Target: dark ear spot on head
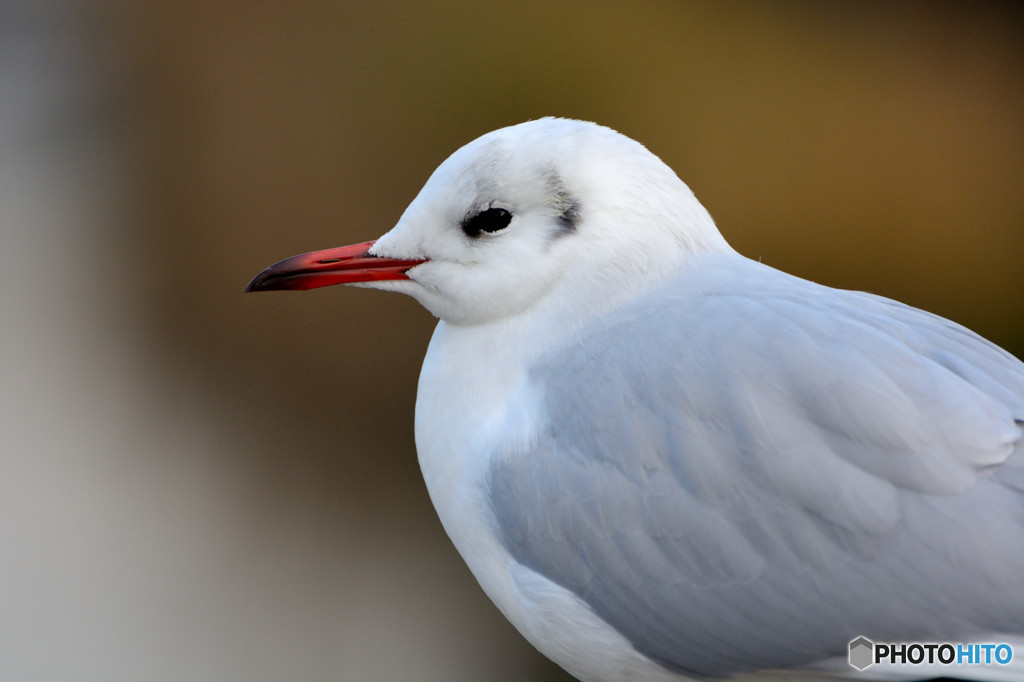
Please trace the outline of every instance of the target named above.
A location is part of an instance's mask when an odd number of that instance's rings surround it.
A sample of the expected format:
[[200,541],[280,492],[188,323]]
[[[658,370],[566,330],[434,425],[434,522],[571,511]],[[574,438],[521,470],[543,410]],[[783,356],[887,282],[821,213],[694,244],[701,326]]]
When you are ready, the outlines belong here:
[[547,174],[547,180],[555,199],[555,207],[557,211],[556,218],[559,228],[557,236],[561,236],[575,231],[580,220],[580,204],[568,191],[562,178],[556,172],[552,171]]
[[578,202],[569,197],[567,205],[563,208],[557,216],[557,220],[560,228],[560,233],[567,233],[575,231],[578,223],[580,219]]

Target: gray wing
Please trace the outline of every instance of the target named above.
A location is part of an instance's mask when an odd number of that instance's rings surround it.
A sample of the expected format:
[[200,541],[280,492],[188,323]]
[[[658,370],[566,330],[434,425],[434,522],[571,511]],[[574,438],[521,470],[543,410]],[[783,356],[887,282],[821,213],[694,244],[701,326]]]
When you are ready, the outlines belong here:
[[802,666],[845,654],[848,641],[861,634],[875,641],[961,641],[992,633],[1024,633],[1024,364],[984,339],[944,319],[868,294],[836,291],[802,282],[791,293],[653,297],[591,330],[585,341],[552,357],[530,375],[543,388],[550,421],[531,452],[496,458],[490,472],[491,499],[499,535],[517,560],[577,594],[641,652],[673,671],[699,676],[727,676],[760,668]]

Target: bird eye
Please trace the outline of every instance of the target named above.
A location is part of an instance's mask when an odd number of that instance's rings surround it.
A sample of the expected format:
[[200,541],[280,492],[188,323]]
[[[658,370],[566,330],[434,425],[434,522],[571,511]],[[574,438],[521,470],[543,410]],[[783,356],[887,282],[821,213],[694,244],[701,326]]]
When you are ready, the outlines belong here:
[[505,209],[492,207],[467,216],[461,223],[461,227],[465,234],[472,238],[480,237],[483,232],[492,233],[500,231],[509,225],[512,219],[512,213]]

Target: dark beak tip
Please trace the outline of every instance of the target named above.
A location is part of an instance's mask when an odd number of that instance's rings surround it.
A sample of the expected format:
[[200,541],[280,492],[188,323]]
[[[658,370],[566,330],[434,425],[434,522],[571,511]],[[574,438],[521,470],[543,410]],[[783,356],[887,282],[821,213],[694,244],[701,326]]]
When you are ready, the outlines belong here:
[[262,273],[252,279],[246,286],[244,292],[247,293],[257,292],[262,289],[261,285],[264,280],[263,274]]
[[275,266],[271,266],[258,274],[245,286],[245,293],[261,292],[288,289],[302,288],[294,286],[297,282],[279,271],[275,270]]

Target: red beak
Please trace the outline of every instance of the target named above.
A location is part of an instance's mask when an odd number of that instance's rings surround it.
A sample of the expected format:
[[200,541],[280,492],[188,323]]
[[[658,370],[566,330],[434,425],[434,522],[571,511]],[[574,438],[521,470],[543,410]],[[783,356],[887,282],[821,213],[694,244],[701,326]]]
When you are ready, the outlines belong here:
[[375,257],[367,253],[375,241],[363,243],[297,255],[274,264],[257,275],[246,287],[246,292],[276,290],[305,290],[329,285],[371,281],[408,279],[406,271],[426,261],[422,260],[403,260]]

